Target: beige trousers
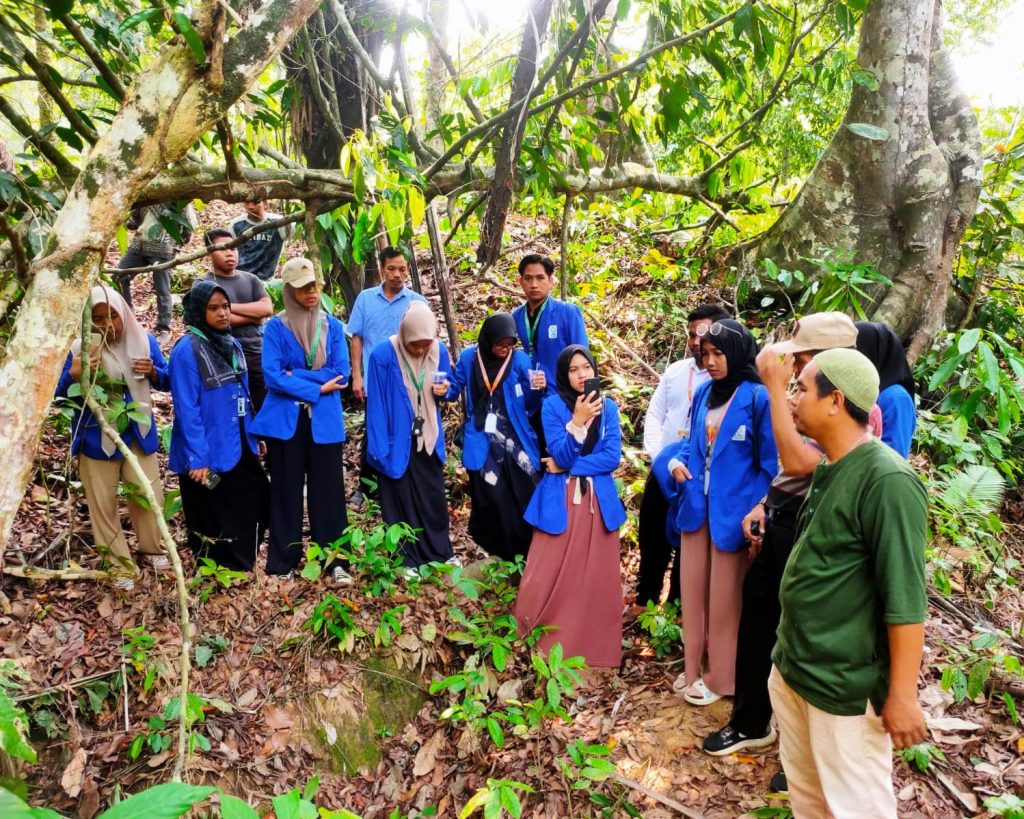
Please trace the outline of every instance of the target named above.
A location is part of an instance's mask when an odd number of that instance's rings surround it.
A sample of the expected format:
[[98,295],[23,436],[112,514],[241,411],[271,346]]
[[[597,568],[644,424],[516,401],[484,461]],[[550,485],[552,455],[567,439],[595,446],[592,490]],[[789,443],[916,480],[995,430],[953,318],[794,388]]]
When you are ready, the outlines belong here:
[[787,777],[791,806],[796,819],[897,819],[897,805],[892,786],[892,743],[880,719],[869,702],[865,714],[858,716],[838,716],[827,713],[811,705],[787,684],[777,669],[773,666],[768,685],[772,706],[780,727],[780,757]]
[[699,531],[681,534],[680,572],[685,670],[686,683],[691,685],[702,677],[701,666],[706,654],[707,663],[703,678],[708,688],[719,695],[730,696],[734,695],[737,638],[742,605],[742,586],[749,563],[747,550],[728,552],[717,549],[711,539],[707,523]]
[[[124,459],[100,460],[79,454],[79,474],[85,490],[95,545],[108,548],[113,561],[132,571],[136,570],[121,524],[117,492],[120,481],[141,486],[144,479],[150,483],[159,507],[155,514],[163,514],[163,492],[156,454],[145,455],[135,444],[132,450],[139,460],[143,473],[141,478]],[[132,496],[127,501],[129,518],[137,537],[140,552],[147,555],[163,554],[164,550],[154,513],[145,508]]]

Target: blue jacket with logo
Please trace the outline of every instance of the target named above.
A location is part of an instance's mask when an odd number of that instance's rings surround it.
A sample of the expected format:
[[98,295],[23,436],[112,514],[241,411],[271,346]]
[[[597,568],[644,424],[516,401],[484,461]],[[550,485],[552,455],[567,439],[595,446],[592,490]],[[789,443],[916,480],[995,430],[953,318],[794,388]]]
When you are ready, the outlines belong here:
[[562,350],[569,345],[578,344],[589,348],[589,343],[581,309],[577,306],[548,296],[539,320],[535,340],[535,349],[531,347],[527,330],[527,305],[521,305],[512,312],[519,338],[528,357],[536,369],[544,370],[547,382],[547,397],[558,394],[555,383],[557,359]]
[[[76,406],[72,422],[73,437],[72,442],[72,454],[82,454],[96,460],[118,460],[123,457],[118,449],[108,456],[102,449],[102,431],[92,413],[80,398],[68,399]],[[121,435],[122,440],[130,447],[136,443],[144,454],[155,453],[159,445],[157,423],[153,421],[147,434],[141,435],[137,422],[129,420],[128,425]],[[153,362],[156,378],[151,384],[151,390],[168,390],[170,386],[167,362],[156,340],[151,334],[147,334],[149,345],[149,355]],[[72,357],[69,353],[61,373],[55,393],[57,397],[68,398],[68,391],[77,381],[70,376]],[[126,405],[132,401],[130,393],[126,389],[122,398]],[[152,416],[152,408],[148,410]]]
[[[555,474],[545,471],[524,514],[525,521],[551,535],[563,534],[567,526],[566,486],[570,476],[593,478],[594,495],[605,527],[609,532],[619,529],[626,520],[626,511],[618,495],[613,475],[621,460],[621,435],[618,407],[610,398],[604,397],[602,414],[593,422],[601,424],[599,438],[589,455],[581,455],[582,446],[565,428],[573,415],[559,395],[545,399],[542,408],[542,420],[548,450],[556,463],[568,471]],[[589,497],[585,495],[582,502],[590,503]]]
[[901,384],[893,384],[880,392],[876,402],[882,414],[882,431],[881,440],[888,445],[905,459],[909,457],[910,448],[917,422],[914,400]]
[[[508,417],[521,445],[535,468],[540,469],[540,453],[536,434],[529,422],[529,416],[535,413],[541,401],[541,390],[531,390],[529,377],[530,361],[522,350],[514,350],[508,371],[499,390]],[[473,423],[473,400],[470,387],[473,371],[479,367],[476,355],[477,346],[473,345],[463,351],[450,378],[450,387],[445,400],[454,401],[465,389],[468,419],[465,428],[462,456],[463,466],[468,470],[478,470],[484,467],[489,443],[487,434]]]
[[[246,444],[252,453],[257,452],[257,438],[251,433],[252,415],[247,393],[248,387],[247,373],[243,371],[239,378],[209,390],[203,383],[192,347],[195,337],[187,333],[177,343],[170,354],[170,382],[175,411],[170,445],[169,470],[180,474],[195,469],[207,468],[217,473],[226,473],[238,464],[242,455],[242,437],[239,430],[239,402],[244,398],[246,410],[244,421]],[[239,361],[244,361],[243,351],[237,339],[233,339]]]
[[[389,339],[376,345],[370,356],[366,377],[366,416],[367,460],[373,468],[393,479],[401,478],[407,468],[411,452],[414,409],[403,381],[400,361]],[[433,453],[443,465],[446,455],[439,402],[436,410],[439,433]],[[447,373],[451,371],[450,356],[444,343],[439,341],[440,351],[438,370]],[[431,389],[431,374],[427,372],[423,389]]]
[[320,386],[339,375],[347,382],[350,375],[349,354],[343,326],[339,319],[327,315],[326,360],[322,368],[315,370],[308,369],[305,353],[295,336],[277,315],[265,326],[262,356],[264,376],[268,392],[264,402],[252,426],[252,431],[256,436],[288,440],[294,435],[302,403],[312,405],[311,422],[313,441],[319,444],[339,443],[345,440],[342,402],[338,390],[321,395]]
[[[674,507],[676,529],[683,532],[695,532],[707,521],[713,543],[719,550],[731,552],[740,550],[745,542],[741,522],[748,511],[764,497],[778,470],[778,454],[773,435],[767,390],[758,384],[744,380],[737,388],[719,427],[711,460],[708,491],[705,495],[705,463],[707,451],[706,420],[708,410],[707,401],[713,382],[702,384],[695,393],[691,410],[691,435],[669,446],[661,453],[652,467],[667,498]],[[668,462],[674,458],[685,464],[693,476],[679,485],[667,472]]]

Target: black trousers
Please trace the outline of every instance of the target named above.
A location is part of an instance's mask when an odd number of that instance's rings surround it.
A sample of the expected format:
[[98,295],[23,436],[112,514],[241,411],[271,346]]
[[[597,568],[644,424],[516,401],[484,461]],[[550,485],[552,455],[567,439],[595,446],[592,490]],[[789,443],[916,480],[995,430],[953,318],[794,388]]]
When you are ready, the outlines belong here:
[[647,477],[638,516],[638,538],[640,553],[640,561],[638,573],[636,604],[646,606],[648,602],[660,603],[666,569],[671,565],[669,601],[680,599],[680,579],[678,569],[679,544],[673,545],[666,536],[666,519],[671,509],[652,471]]
[[189,478],[187,473],[179,475],[180,493],[188,536],[187,545],[198,557],[210,557],[220,565],[233,570],[250,571],[254,564],[257,550],[268,524],[269,485],[265,474],[257,456],[251,452],[243,438],[243,454],[238,464],[231,470],[220,474],[220,483],[211,490]]
[[730,721],[731,727],[748,736],[765,736],[772,713],[767,684],[772,665],[771,656],[781,615],[779,595],[782,576],[795,540],[796,514],[773,510],[766,526],[761,550],[751,563],[744,581],[742,593],[742,610],[737,641],[734,706]]
[[267,391],[262,366],[262,358],[261,353],[253,353],[245,352],[248,382],[249,398],[251,402],[253,417],[260,409],[265,399]]
[[310,415],[300,408],[295,432],[289,440],[266,438],[271,477],[271,528],[266,569],[269,574],[284,574],[296,568],[303,558],[303,512],[304,488],[310,526],[311,541],[325,548],[342,536],[347,523],[343,476],[343,443],[318,444],[313,441]]

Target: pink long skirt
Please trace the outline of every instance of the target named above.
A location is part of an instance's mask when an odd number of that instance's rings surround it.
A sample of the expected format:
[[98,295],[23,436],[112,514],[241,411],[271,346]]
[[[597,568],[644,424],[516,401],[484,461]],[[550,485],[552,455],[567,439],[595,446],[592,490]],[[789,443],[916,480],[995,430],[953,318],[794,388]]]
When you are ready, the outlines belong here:
[[535,529],[514,610],[521,635],[540,625],[557,627],[544,635],[537,645],[546,652],[556,643],[561,643],[564,657],[583,656],[589,666],[617,668],[621,663],[623,619],[623,608],[620,569],[620,539],[618,531],[607,531],[590,490],[578,505],[573,503],[574,478],[567,482],[568,523],[566,530],[557,537]]

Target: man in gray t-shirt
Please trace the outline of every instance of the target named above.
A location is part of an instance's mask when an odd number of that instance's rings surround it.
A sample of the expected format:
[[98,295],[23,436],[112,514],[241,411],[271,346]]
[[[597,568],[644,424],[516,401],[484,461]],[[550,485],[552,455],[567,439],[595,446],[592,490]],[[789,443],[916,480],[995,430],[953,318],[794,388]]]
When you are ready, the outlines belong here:
[[[238,339],[242,347],[248,371],[250,398],[254,411],[259,411],[266,393],[262,367],[262,334],[264,321],[273,314],[272,302],[259,278],[247,271],[237,269],[238,257],[237,249],[231,248],[209,252],[212,269],[204,278],[214,281],[226,291],[231,304],[231,331],[233,336]],[[207,247],[233,239],[232,234],[227,229],[212,229],[205,234],[204,240]]]

